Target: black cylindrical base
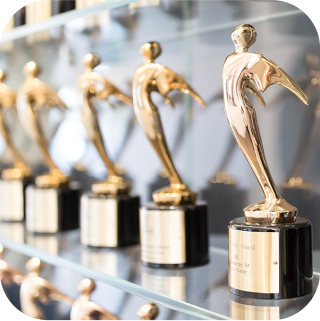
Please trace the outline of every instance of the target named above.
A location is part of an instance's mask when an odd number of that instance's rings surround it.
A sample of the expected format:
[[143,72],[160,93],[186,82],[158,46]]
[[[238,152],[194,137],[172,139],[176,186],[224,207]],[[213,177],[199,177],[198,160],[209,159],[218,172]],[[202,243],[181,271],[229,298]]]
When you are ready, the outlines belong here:
[[26,229],[28,233],[46,234],[50,234],[79,228],[79,211],[80,185],[76,182],[72,182],[66,186],[62,186],[55,188],[50,187],[44,188],[33,185],[28,186],[26,190]]
[[142,206],[140,210],[140,225],[141,257],[144,265],[155,268],[166,268],[170,269],[179,268],[191,267],[203,265],[209,262],[208,220],[207,213],[207,206],[204,202],[199,204],[176,207],[170,206],[160,206],[150,205]]
[[312,227],[310,221],[299,217],[294,223],[265,225],[253,224],[246,223],[245,218],[238,218],[230,222],[229,227],[229,282],[230,290],[233,294],[248,298],[263,299],[284,299],[293,298],[306,295],[312,293],[313,268],[312,261]]
[[139,232],[139,218],[140,196],[130,196],[126,195],[120,196],[116,196],[96,195],[91,193],[83,194],[81,201],[81,243],[88,246],[97,247],[123,247],[138,244],[140,239]]

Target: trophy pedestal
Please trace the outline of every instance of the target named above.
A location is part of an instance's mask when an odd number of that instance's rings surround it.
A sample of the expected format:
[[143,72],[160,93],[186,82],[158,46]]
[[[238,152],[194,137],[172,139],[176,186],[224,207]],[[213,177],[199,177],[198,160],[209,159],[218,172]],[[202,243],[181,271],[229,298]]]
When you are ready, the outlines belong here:
[[201,192],[201,198],[208,203],[209,231],[210,233],[221,234],[228,234],[228,225],[230,221],[234,218],[234,214],[242,210],[246,206],[247,202],[247,191],[239,188],[234,184],[213,183],[209,182],[208,187]]
[[25,192],[27,185],[33,181],[29,178],[21,179],[6,180],[0,179],[0,221],[9,222],[17,222],[25,220]]
[[244,217],[235,219],[229,223],[229,282],[230,290],[233,294],[248,298],[261,299],[284,299],[293,298],[310,294],[313,289],[312,279],[313,275],[312,256],[312,227],[310,221],[304,218],[298,217],[295,223],[266,225],[252,224],[247,223]]
[[140,196],[112,196],[89,194],[90,193],[82,195],[81,200],[81,243],[88,246],[97,247],[110,247],[110,248],[134,245],[139,243],[139,218]]
[[209,263],[208,219],[207,216],[207,206],[204,202],[194,205],[189,205],[177,207],[171,206],[164,206],[148,205],[140,207],[140,230],[141,252],[141,258],[144,265],[156,268],[167,268],[171,269],[198,266]]
[[67,186],[61,186],[56,188],[48,187],[38,187],[35,185],[28,186],[26,190],[26,229],[28,233],[32,233],[47,234],[79,228],[79,209],[80,185],[76,182],[72,182]]

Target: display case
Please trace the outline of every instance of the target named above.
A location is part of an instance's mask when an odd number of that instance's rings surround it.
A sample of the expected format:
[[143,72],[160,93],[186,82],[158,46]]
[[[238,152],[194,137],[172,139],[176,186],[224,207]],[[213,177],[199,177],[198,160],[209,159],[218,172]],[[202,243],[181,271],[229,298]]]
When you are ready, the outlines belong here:
[[[160,308],[159,319],[280,319],[296,314],[310,302],[318,285],[320,274],[320,218],[317,214],[320,208],[320,170],[317,158],[320,153],[316,110],[320,96],[320,62],[319,39],[315,27],[307,16],[294,6],[279,1],[181,1],[151,0],[141,1],[107,0],[93,5],[57,14],[42,21],[7,29],[2,35],[0,49],[0,67],[7,72],[7,83],[17,92],[24,80],[22,69],[27,62],[34,60],[42,67],[41,79],[57,91],[58,95],[68,107],[67,111],[51,109],[41,111],[40,118],[45,125],[45,136],[50,142],[50,152],[54,161],[63,172],[81,183],[83,192],[90,190],[92,183],[106,177],[107,173],[97,152],[88,139],[76,106],[76,89],[78,79],[83,72],[82,57],[89,53],[97,54],[102,62],[95,70],[110,80],[125,94],[132,97],[132,81],[135,70],[141,63],[140,46],[149,41],[158,41],[162,47],[161,63],[174,68],[201,96],[208,106],[203,109],[187,96],[177,92],[168,94],[176,108],[166,105],[160,95],[154,93],[153,98],[159,108],[169,147],[176,166],[184,181],[198,193],[198,198],[209,202],[210,262],[204,266],[181,269],[156,269],[142,265],[139,244],[123,248],[94,248],[81,245],[79,229],[48,235],[30,235],[26,231],[24,222],[0,222],[0,242],[6,250],[2,259],[26,274],[24,266],[30,257],[37,257],[45,263],[41,275],[74,300],[78,295],[77,284],[84,277],[95,280],[98,286],[91,299],[123,319],[135,319],[138,308],[145,302],[155,302]],[[298,207],[300,215],[312,221],[314,231],[313,242],[314,289],[312,295],[279,301],[244,299],[230,293],[228,283],[228,222],[242,215],[244,206],[262,199],[262,194],[251,170],[233,140],[224,112],[221,75],[224,58],[235,50],[229,36],[234,28],[244,23],[253,25],[259,35],[259,42],[253,46],[253,51],[260,52],[273,59],[297,81],[303,90],[309,91],[310,105],[306,107],[279,87],[273,86],[264,96],[267,106],[266,110],[257,107],[260,128],[270,168],[278,185],[288,182],[293,178],[292,169],[300,161],[306,145],[311,146],[299,176],[310,188],[300,193],[297,185],[284,184],[290,202]],[[98,103],[100,128],[110,157],[119,170],[132,184],[133,192],[141,197],[142,202],[150,201],[152,191],[167,184],[166,176],[159,161],[136,121],[134,111],[115,99]],[[8,109],[7,116],[15,144],[35,174],[44,172],[45,166],[37,146],[27,138],[14,114]],[[66,319],[70,309],[61,303],[58,315],[53,313],[54,308],[48,305],[47,319]],[[4,142],[0,140],[1,168],[8,168],[12,161]],[[7,288],[6,292],[12,303],[19,308],[18,288]],[[36,36],[45,33],[45,37]],[[314,85],[311,92],[310,83]]]

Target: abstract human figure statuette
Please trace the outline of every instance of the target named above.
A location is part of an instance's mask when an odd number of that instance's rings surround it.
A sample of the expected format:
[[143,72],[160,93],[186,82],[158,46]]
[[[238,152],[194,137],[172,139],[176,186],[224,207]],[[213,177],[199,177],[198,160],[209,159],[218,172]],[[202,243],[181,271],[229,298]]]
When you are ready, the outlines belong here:
[[159,314],[159,309],[157,305],[153,303],[146,303],[140,307],[137,313],[138,317],[142,320],[155,320]]
[[27,184],[31,182],[32,178],[32,170],[24,161],[22,157],[14,146],[11,133],[5,118],[5,112],[10,109],[16,111],[16,94],[10,87],[3,82],[6,77],[5,73],[0,68],[0,132],[12,156],[13,162],[13,167],[1,170],[0,191],[0,220],[5,221],[22,221],[25,216],[25,193],[24,191]]
[[181,179],[173,163],[164,132],[160,115],[158,108],[154,104],[151,96],[152,92],[157,92],[162,95],[166,103],[174,107],[168,96],[169,91],[177,90],[189,95],[204,107],[205,103],[200,97],[183,78],[167,67],[154,61],[161,53],[161,45],[156,42],[148,42],[141,46],[140,51],[144,58],[144,63],[136,69],[133,80],[133,94],[134,110],[139,124],[159,158],[168,176],[171,185],[157,190],[152,195],[155,204],[145,204],[140,209],[140,225],[141,259],[145,265],[157,268],[179,268],[206,264],[209,260],[208,249],[207,205],[203,203],[196,203],[196,194]]
[[21,309],[23,313],[33,318],[38,319],[47,319],[44,312],[39,304],[39,302],[45,305],[49,304],[52,301],[61,301],[65,302],[70,305],[73,305],[73,300],[67,296],[63,294],[58,290],[49,282],[39,276],[41,268],[41,262],[38,258],[34,257],[29,260],[26,264],[26,268],[28,271],[28,275],[24,279],[21,285],[20,294]]
[[91,301],[90,302],[90,297],[91,293],[95,290],[96,284],[93,280],[86,278],[79,283],[78,288],[81,293],[80,297],[75,300],[72,307],[70,314],[70,320],[119,320],[119,318],[111,313],[107,311],[97,304]]
[[[84,193],[81,199],[81,220],[83,223],[81,227],[81,243],[89,246],[110,247],[114,247],[131,245],[139,243],[139,210],[140,200],[139,196],[130,196],[131,184],[118,174],[115,165],[110,159],[107,153],[98,120],[98,111],[95,105],[101,101],[108,100],[110,96],[115,96],[120,101],[130,106],[133,105],[132,99],[123,94],[117,87],[98,73],[92,70],[99,65],[100,61],[99,56],[92,54],[86,54],[83,59],[86,71],[79,77],[77,91],[77,103],[81,118],[87,132],[89,140],[94,145],[105,165],[108,171],[108,175],[107,179],[97,182],[92,185],[92,193]],[[126,229],[128,225],[131,229]]]
[[232,132],[240,148],[247,159],[261,187],[266,198],[265,201],[251,205],[244,209],[246,220],[253,223],[282,223],[295,221],[298,210],[283,199],[271,175],[266,159],[260,134],[255,108],[250,102],[245,92],[245,88],[250,86],[252,90],[258,94],[265,91],[268,87],[274,84],[278,84],[285,87],[290,90],[295,94],[306,104],[308,104],[308,98],[293,80],[278,66],[272,61],[261,54],[248,52],[248,50],[254,43],[256,39],[256,32],[254,28],[248,25],[243,25],[235,30],[232,34],[232,39],[236,47],[235,52],[226,58],[223,69],[223,79],[225,110],[228,121]]
[[200,97],[186,82],[183,78],[167,67],[154,61],[161,53],[161,47],[159,43],[155,42],[150,42],[145,44],[141,47],[140,51],[144,57],[144,63],[136,70],[133,81],[133,92],[134,108],[137,119],[141,127],[158,156],[168,175],[170,186],[159,190],[153,193],[153,199],[156,204],[161,205],[171,205],[194,204],[196,199],[196,194],[192,191],[184,184],[177,171],[173,163],[163,129],[160,114],[157,107],[154,104],[151,98],[152,91],[159,92],[164,98],[166,103],[173,107],[173,104],[167,94],[173,90],[178,90],[193,97],[201,106],[205,107],[205,103]]
[[36,62],[32,61],[24,65],[24,73],[26,77],[17,94],[17,108],[20,121],[29,137],[33,141],[37,144],[43,155],[46,163],[49,168],[49,172],[35,177],[35,185],[28,186],[26,190],[26,227],[28,232],[33,233],[54,233],[79,227],[79,198],[80,186],[74,182],[59,169],[53,160],[49,152],[49,148],[43,130],[44,126],[50,126],[50,124],[41,124],[39,110],[44,107],[51,108],[67,109],[66,105],[62,102],[56,93],[46,84],[37,78],[40,68]]
[[284,299],[293,298],[310,294],[313,288],[312,243],[312,227],[311,222],[301,216],[297,217],[297,208],[284,200],[275,184],[268,167],[259,130],[255,109],[246,95],[245,90],[249,85],[255,93],[264,92],[271,84],[278,84],[288,89],[298,96],[307,105],[309,99],[293,80],[278,66],[272,61],[261,54],[248,52],[249,48],[254,44],[257,35],[255,29],[250,25],[244,24],[233,30],[232,37],[236,50],[226,58],[223,68],[223,82],[225,111],[232,132],[239,146],[249,163],[266,197],[264,201],[249,206],[244,209],[245,217],[235,218],[229,224],[229,282],[230,290],[233,294],[249,298],[262,299]]

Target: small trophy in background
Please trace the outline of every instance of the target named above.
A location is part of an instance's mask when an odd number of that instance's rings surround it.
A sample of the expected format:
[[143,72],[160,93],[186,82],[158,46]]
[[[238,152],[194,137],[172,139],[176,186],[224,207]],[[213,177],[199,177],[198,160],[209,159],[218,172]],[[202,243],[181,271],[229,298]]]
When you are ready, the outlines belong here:
[[113,314],[109,312],[94,302],[90,301],[90,297],[91,293],[96,289],[96,283],[91,279],[85,278],[79,283],[78,288],[81,293],[80,297],[75,300],[72,306],[70,316],[70,320],[119,320],[119,318]]
[[133,245],[139,243],[139,218],[140,196],[130,196],[131,184],[125,178],[118,174],[115,165],[110,159],[106,151],[98,120],[98,113],[94,104],[107,99],[112,95],[116,96],[118,100],[128,105],[132,106],[132,99],[126,96],[110,82],[101,75],[92,71],[100,62],[99,56],[91,54],[87,54],[83,60],[86,70],[80,77],[78,81],[77,98],[78,108],[80,112],[82,121],[86,129],[89,139],[95,147],[104,163],[108,171],[108,175],[107,179],[97,182],[92,185],[92,193],[86,193],[81,196],[81,243],[89,246],[104,247],[116,247]]
[[4,72],[0,69],[0,132],[13,158],[13,168],[4,169],[1,171],[0,188],[0,220],[2,221],[15,222],[24,220],[25,216],[25,190],[28,184],[32,183],[32,171],[30,167],[26,165],[21,156],[14,146],[8,126],[5,117],[5,111],[11,109],[16,110],[16,94],[10,87],[3,83],[6,76]]
[[48,173],[35,177],[35,185],[29,185],[26,190],[26,228],[29,233],[54,233],[67,230],[74,229],[79,227],[79,201],[80,189],[79,184],[71,181],[71,178],[62,173],[55,164],[50,155],[48,146],[39,120],[40,116],[38,113],[39,109],[45,106],[49,108],[59,108],[68,109],[65,105],[59,98],[56,93],[43,82],[37,78],[39,71],[39,65],[35,62],[31,61],[25,65],[24,70],[26,78],[17,95],[17,107],[20,120],[26,132],[32,141],[36,143],[42,152],[45,160],[50,170]]
[[34,257],[29,260],[26,264],[26,268],[28,273],[23,280],[21,285],[20,294],[21,311],[28,316],[37,319],[47,320],[46,315],[44,307],[53,301],[57,302],[62,301],[66,303],[71,306],[74,301],[70,298],[62,293],[54,287],[51,283],[40,276],[40,272],[42,264],[39,258]]
[[232,132],[241,150],[248,161],[266,197],[264,201],[253,204],[244,209],[244,217],[235,219],[229,223],[229,282],[230,290],[233,294],[249,298],[264,299],[283,299],[299,297],[312,293],[313,287],[312,242],[312,229],[311,222],[305,218],[297,217],[297,208],[288,203],[281,195],[272,177],[267,163],[261,138],[255,109],[246,94],[245,89],[249,87],[258,95],[274,84],[279,84],[290,90],[307,105],[309,99],[293,80],[278,66],[272,61],[261,54],[248,52],[249,48],[256,42],[256,29],[247,23],[236,28],[232,33],[232,39],[235,45],[235,52],[226,58],[223,68],[223,82],[225,111]]
[[192,88],[177,74],[163,65],[153,62],[161,53],[161,45],[155,41],[143,44],[140,50],[144,57],[144,63],[136,70],[133,81],[133,97],[135,114],[140,125],[155,151],[168,175],[170,186],[158,190],[153,193],[153,199],[155,203],[142,206],[140,210],[140,226],[141,258],[143,263],[148,266],[162,268],[177,268],[207,264],[209,260],[208,240],[207,204],[196,204],[196,195],[181,179],[172,161],[163,129],[159,111],[150,97],[153,91],[158,92],[164,97],[165,102],[173,106],[172,102],[167,95],[171,90],[178,90],[193,97],[200,105],[205,106],[204,102]]

